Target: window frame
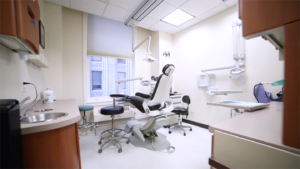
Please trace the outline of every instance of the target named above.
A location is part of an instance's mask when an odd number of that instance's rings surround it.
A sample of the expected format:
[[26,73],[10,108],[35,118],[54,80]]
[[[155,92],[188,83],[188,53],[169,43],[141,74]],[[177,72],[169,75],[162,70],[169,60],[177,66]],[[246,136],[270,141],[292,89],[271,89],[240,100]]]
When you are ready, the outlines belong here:
[[[90,67],[91,56],[86,55],[85,61],[86,60],[84,71],[86,72],[84,76],[85,82],[85,88],[84,92],[85,98],[85,104],[94,105],[104,105],[111,104],[113,100],[110,96],[94,97],[90,97],[91,84]],[[130,59],[131,61],[131,63],[130,72],[128,76],[131,77],[133,76],[134,64],[134,59]],[[130,95],[132,95],[134,87],[132,86],[134,85],[133,82],[130,86]],[[103,57],[109,58],[124,59],[129,59],[127,58],[123,58],[104,56],[100,56]],[[102,78],[104,72],[102,70]],[[119,64],[124,64],[122,63],[116,63]],[[103,91],[103,89],[99,91]],[[119,72],[122,73],[124,72]],[[103,64],[103,61],[102,62]]]
[[[84,79],[83,84],[84,87],[83,92],[84,97],[83,99],[84,105],[103,106],[110,105],[113,103],[113,99],[111,97],[107,96],[95,98],[91,98],[90,95],[90,64],[89,60],[90,58],[87,53],[87,13],[83,13],[83,81]],[[101,56],[104,57],[110,57],[122,59],[129,59],[131,60],[130,77],[134,77],[135,63],[135,56],[132,58],[122,58],[111,56]],[[134,92],[134,83],[132,82],[128,82],[132,84],[130,84],[130,94],[131,96]],[[121,64],[123,63],[118,63]]]

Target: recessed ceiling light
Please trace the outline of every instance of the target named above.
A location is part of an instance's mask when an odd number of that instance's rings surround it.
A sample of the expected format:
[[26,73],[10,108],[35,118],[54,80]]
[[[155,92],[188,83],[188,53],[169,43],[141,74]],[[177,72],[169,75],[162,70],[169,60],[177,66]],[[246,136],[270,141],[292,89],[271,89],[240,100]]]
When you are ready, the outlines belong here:
[[163,21],[173,25],[178,26],[194,18],[195,17],[179,9],[177,9],[171,13],[161,20]]

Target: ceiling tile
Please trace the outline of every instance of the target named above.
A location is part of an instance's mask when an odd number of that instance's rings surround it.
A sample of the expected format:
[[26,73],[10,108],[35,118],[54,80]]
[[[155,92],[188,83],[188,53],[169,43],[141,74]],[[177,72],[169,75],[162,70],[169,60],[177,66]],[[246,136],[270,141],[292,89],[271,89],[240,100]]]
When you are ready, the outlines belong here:
[[189,0],[166,0],[164,1],[176,7],[178,7],[182,5]]
[[173,29],[167,33],[171,34],[174,34],[179,32],[183,29],[176,28],[174,29]]
[[226,5],[222,5],[224,4],[220,5],[217,7],[198,17],[198,18],[203,20],[208,18],[212,16],[217,14],[218,13],[219,13],[224,10],[227,9]]
[[71,8],[82,11],[88,13],[97,15],[101,16],[103,13],[107,5],[106,3],[96,0],[71,0]]
[[153,10],[148,16],[154,19],[160,20],[162,19],[176,9],[177,8],[165,2],[163,2]]
[[201,21],[201,19],[197,18],[195,18],[191,20],[186,22],[186,23],[183,24],[178,27],[181,29],[185,29]]
[[141,5],[144,0],[110,0],[109,3],[110,4],[120,7],[124,9],[125,9],[129,10],[133,12],[134,11]]
[[47,0],[45,1],[49,2],[59,5],[67,7],[70,7],[70,0]]
[[198,16],[203,14],[216,7],[221,4],[222,4],[222,2],[218,0],[190,0],[187,2],[182,6],[178,9],[181,9],[186,12],[197,17]]
[[159,21],[160,20],[156,20],[148,17],[145,17],[144,19],[137,24],[137,26],[142,27],[147,29]]
[[133,12],[130,11],[116,6],[112,5],[109,4],[106,9],[103,15],[103,17],[104,17],[115,20],[122,22],[125,22],[130,16]]
[[161,21],[158,22],[149,28],[150,30],[157,31],[162,31],[167,32],[171,30],[177,28],[174,26]]
[[237,0],[227,0],[225,3],[226,6],[230,7],[236,5],[237,5]]

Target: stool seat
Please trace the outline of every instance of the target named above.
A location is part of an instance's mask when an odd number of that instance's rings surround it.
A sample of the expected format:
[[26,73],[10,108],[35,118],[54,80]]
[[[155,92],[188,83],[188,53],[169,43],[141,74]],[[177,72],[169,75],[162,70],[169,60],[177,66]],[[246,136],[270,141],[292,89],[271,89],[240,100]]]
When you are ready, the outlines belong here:
[[104,115],[112,115],[121,114],[125,111],[124,110],[123,106],[108,106],[101,108],[101,109],[100,113]]
[[93,110],[94,107],[89,105],[81,105],[83,106],[79,106],[79,110],[82,111],[88,111]]
[[178,115],[188,115],[188,110],[184,108],[180,107],[177,107],[173,109],[172,112]]

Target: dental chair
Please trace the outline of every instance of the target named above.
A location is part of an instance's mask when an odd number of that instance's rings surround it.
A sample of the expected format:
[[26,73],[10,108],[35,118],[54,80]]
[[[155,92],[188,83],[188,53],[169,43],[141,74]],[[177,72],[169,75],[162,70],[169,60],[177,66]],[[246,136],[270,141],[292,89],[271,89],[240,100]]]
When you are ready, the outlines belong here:
[[173,79],[172,75],[175,69],[174,65],[170,64],[166,64],[162,71],[163,74],[159,76],[156,85],[152,94],[136,93],[136,96],[127,96],[123,95],[120,99],[120,96],[116,101],[118,105],[129,106],[137,109],[142,113],[144,113],[151,117],[145,125],[141,125],[138,121],[133,120],[127,122],[125,129],[125,133],[131,133],[131,136],[129,138],[132,144],[138,147],[143,147],[151,150],[158,151],[166,149],[170,149],[170,143],[163,134],[156,131],[164,125],[165,125],[166,121],[166,113],[173,111],[173,105],[169,96],[170,91]]

